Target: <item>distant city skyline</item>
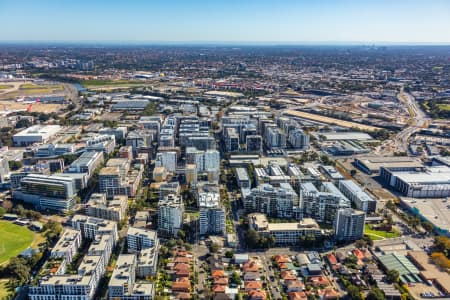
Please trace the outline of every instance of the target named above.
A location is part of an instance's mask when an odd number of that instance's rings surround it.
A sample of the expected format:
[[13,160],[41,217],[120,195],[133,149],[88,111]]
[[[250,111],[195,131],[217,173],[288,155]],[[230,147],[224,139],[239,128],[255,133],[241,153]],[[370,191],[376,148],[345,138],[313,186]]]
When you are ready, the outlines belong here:
[[43,0],[37,1],[27,0],[12,1],[0,0],[0,42],[69,42],[132,43],[214,43],[237,44],[414,44],[450,44],[450,1],[440,0],[427,1],[423,0],[369,0],[365,1],[349,0],[338,1],[326,0],[306,1],[296,0],[248,0],[210,1],[202,0],[184,1],[180,0],[164,1],[121,1],[109,0],[89,1],[85,0],[71,1]]

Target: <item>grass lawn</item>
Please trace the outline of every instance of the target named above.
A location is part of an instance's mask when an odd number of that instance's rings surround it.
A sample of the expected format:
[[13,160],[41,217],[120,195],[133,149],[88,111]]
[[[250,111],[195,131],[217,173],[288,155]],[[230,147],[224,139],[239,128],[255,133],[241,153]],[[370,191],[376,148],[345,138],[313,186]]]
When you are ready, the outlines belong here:
[[142,85],[146,83],[142,81],[117,80],[86,80],[81,83],[85,88],[93,87],[110,86],[121,86],[138,85]]
[[367,224],[365,226],[364,234],[368,235],[372,240],[380,240],[386,238],[395,238],[400,236],[400,233],[396,231],[393,231],[389,232],[371,229],[371,225]]
[[22,84],[20,87],[20,91],[27,94],[48,93],[56,92],[65,90],[63,89],[65,88],[61,85],[44,85],[26,84]]
[[9,85],[4,85],[0,84],[0,90],[3,89],[7,89],[13,87]]
[[450,111],[450,104],[439,104],[437,105],[440,110],[443,111]]
[[22,84],[20,87],[20,89],[24,90],[39,89],[46,89],[49,87],[39,85],[31,84]]
[[0,221],[0,265],[8,261],[11,257],[15,257],[32,244],[35,238],[35,233],[29,230],[28,228],[13,224],[13,223],[5,221]]

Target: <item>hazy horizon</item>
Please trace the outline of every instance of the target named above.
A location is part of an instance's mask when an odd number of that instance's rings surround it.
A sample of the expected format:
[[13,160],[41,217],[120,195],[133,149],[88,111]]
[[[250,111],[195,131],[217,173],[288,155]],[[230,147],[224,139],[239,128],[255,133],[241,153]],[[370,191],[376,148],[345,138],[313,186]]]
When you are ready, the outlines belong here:
[[427,1],[423,0],[369,0],[365,1],[351,0],[334,1],[330,0],[305,1],[297,0],[282,0],[278,1],[262,0],[231,0],[223,2],[200,0],[184,1],[180,0],[162,1],[127,1],[107,0],[87,1],[28,0],[14,1],[0,0],[0,26],[8,29],[0,31],[0,42],[5,43],[135,43],[168,44],[308,44],[361,44],[365,45],[376,44],[420,44],[450,44],[450,1],[440,0]]

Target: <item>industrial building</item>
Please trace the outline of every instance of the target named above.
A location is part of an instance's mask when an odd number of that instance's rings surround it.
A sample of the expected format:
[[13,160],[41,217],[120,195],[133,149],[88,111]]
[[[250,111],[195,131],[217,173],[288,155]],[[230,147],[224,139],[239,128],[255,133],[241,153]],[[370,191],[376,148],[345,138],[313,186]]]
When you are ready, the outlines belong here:
[[50,139],[62,129],[62,127],[58,125],[34,125],[16,134],[12,137],[14,145],[20,147],[25,147],[31,145],[35,143],[46,143],[50,141]]
[[433,166],[431,167],[427,167],[420,170],[402,171],[398,171],[383,167],[381,169],[380,175],[388,184],[390,186],[404,195],[404,196],[416,198],[442,198],[450,196],[450,167],[444,166]]
[[375,174],[379,174],[382,167],[398,171],[410,170],[416,168],[422,168],[423,164],[419,161],[413,158],[405,156],[403,157],[392,157],[370,156],[363,157],[358,157],[354,159],[354,165],[364,172],[370,175]]
[[399,273],[401,282],[406,284],[411,283],[416,283],[422,281],[419,275],[419,271],[415,265],[404,255],[394,253],[384,255],[377,257],[383,266],[387,271],[392,270],[397,270]]
[[114,111],[141,111],[145,109],[150,103],[150,101],[144,99],[140,100],[133,100],[129,99],[131,100],[122,100],[115,103],[111,106],[111,110]]

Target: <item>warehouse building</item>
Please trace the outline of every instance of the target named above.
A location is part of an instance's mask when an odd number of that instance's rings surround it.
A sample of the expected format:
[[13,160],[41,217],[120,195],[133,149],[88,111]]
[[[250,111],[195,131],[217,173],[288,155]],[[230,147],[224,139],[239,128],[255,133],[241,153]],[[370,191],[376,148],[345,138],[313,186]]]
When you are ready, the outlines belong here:
[[380,173],[380,168],[384,167],[392,170],[401,171],[409,170],[423,167],[422,163],[415,159],[407,156],[403,157],[394,157],[367,156],[355,158],[354,162],[355,166],[364,172],[370,175]]
[[431,167],[428,167],[421,170],[407,171],[397,171],[382,167],[380,173],[381,177],[392,187],[404,195],[404,196],[416,198],[442,198],[450,196],[450,168],[446,166],[435,166]]
[[50,141],[50,139],[62,129],[62,127],[58,125],[34,125],[14,135],[13,136],[13,140],[14,146],[25,147],[31,145],[35,143],[46,143]]
[[150,102],[147,100],[122,100],[112,105],[111,108],[112,111],[141,111],[145,109],[148,105]]
[[411,284],[415,283],[422,282],[419,276],[419,271],[409,259],[404,255],[399,254],[395,253],[388,254],[377,257],[381,263],[386,270],[386,271],[395,270],[399,271],[400,279],[405,284],[411,283]]

